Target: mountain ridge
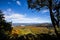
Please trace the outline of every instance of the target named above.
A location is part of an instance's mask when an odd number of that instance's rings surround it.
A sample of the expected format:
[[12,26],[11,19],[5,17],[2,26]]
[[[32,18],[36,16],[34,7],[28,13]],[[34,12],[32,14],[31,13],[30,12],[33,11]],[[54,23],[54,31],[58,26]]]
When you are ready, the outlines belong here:
[[50,23],[13,23],[12,26],[38,26],[36,27],[43,26],[49,26],[50,27],[51,26],[52,28],[52,24]]

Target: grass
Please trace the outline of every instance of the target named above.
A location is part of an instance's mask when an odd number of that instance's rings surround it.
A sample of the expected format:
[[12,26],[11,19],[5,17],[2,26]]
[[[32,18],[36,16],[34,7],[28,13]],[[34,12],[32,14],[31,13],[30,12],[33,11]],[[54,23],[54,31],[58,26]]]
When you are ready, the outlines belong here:
[[24,35],[31,33],[32,34],[40,34],[45,33],[46,34],[51,33],[49,34],[54,34],[54,30],[53,29],[49,29],[46,27],[41,27],[29,26],[24,27],[20,26],[16,27],[13,27],[12,33],[10,34],[14,35],[12,34]]
[[[46,27],[41,27],[29,26],[16,26],[18,27],[13,27],[12,32],[10,34],[7,39],[9,38],[9,40],[46,40],[44,39],[49,40],[55,40],[56,39],[57,40],[58,39],[55,34],[54,29],[55,28],[50,28],[50,29]],[[58,32],[60,32],[60,28],[56,30],[58,30]]]

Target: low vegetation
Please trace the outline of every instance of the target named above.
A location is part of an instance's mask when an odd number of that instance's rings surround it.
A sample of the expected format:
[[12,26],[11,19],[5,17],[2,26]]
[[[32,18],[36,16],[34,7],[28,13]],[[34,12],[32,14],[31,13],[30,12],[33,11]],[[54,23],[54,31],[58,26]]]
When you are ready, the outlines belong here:
[[49,28],[51,27],[43,27],[39,26],[41,27],[33,26],[23,26],[11,27],[12,23],[11,25],[11,22],[6,22],[3,15],[1,11],[0,12],[0,40],[59,40],[60,38],[60,32],[60,28],[56,28],[58,33],[59,33],[58,35],[59,35],[58,37],[55,32],[53,27]]
[[31,33],[32,34],[37,34],[46,33],[46,34],[50,33],[54,33],[54,30],[53,29],[49,29],[45,27],[37,27],[31,26],[27,26],[25,27],[13,27],[12,34],[17,33],[15,34],[21,35],[22,34],[23,35]]
[[[46,38],[47,40],[53,40],[58,38],[56,36],[53,28],[50,28],[50,29],[46,27],[41,27],[29,26],[24,27],[20,26],[16,26],[18,27],[13,27],[11,34],[9,36],[10,38],[8,39],[13,40],[11,39],[15,40],[19,40],[17,39],[22,40],[41,40],[39,39],[44,40]],[[46,36],[47,37],[45,37],[45,36]],[[50,38],[51,38],[52,39],[50,39]]]

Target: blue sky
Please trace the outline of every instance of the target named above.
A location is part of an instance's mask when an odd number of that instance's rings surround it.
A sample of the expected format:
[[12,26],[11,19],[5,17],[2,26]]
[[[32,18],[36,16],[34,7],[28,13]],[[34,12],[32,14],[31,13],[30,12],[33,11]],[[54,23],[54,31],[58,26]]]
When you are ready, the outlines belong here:
[[10,22],[11,20],[13,24],[14,23],[43,23],[47,22],[50,23],[51,22],[50,19],[49,10],[48,9],[44,9],[39,11],[30,9],[28,9],[27,0],[0,0],[0,10],[2,10],[5,15],[4,14],[6,21]]

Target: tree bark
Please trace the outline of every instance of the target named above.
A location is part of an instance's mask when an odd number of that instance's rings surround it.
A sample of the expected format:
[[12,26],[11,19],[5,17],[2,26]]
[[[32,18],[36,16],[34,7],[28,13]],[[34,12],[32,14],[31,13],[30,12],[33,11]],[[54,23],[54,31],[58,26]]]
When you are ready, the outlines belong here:
[[57,26],[59,29],[59,17],[58,19],[59,15],[59,9],[58,6],[56,10],[57,12],[57,20],[58,18]]
[[58,32],[56,28],[56,25],[54,20],[54,16],[50,8],[50,15],[53,26],[56,34],[58,37]]
[[52,0],[49,0],[49,7],[50,15],[53,27],[54,27],[55,32],[58,38],[58,35],[59,37],[58,32],[56,28],[56,24],[55,21],[56,23],[52,10]]

